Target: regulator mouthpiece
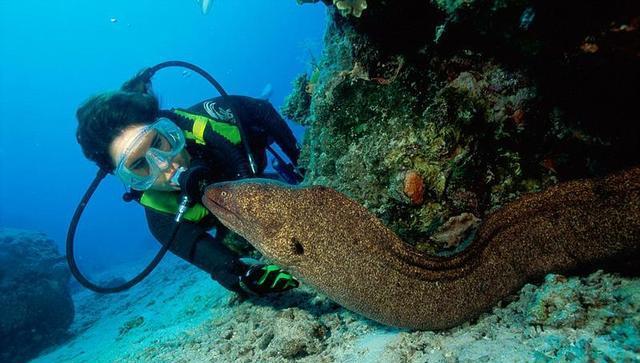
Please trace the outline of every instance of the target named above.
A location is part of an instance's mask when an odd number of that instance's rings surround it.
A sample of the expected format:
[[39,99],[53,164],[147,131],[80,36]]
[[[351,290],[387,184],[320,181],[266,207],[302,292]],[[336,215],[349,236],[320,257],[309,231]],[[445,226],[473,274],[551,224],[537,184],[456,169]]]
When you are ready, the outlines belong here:
[[173,186],[180,186],[180,182],[179,181],[180,177],[184,171],[185,172],[188,169],[182,166],[180,167],[179,167],[173,175],[170,180],[170,184]]

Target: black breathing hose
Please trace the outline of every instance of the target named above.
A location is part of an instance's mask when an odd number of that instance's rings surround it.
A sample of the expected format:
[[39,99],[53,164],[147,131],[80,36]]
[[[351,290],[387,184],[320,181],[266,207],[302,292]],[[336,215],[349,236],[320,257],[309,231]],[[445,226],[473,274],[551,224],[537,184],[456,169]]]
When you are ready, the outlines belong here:
[[99,286],[91,282],[82,274],[77,265],[74,253],[74,240],[77,227],[81,216],[89,200],[97,188],[101,180],[109,173],[100,169],[90,186],[85,193],[81,201],[78,205],[73,216],[68,230],[66,244],[66,258],[72,274],[83,286],[95,292],[102,293],[115,293],[127,290],[141,281],[149,275],[162,259],[173,243],[180,224],[178,219],[172,229],[170,236],[169,242],[161,248],[147,267],[132,279],[121,285],[110,287]]

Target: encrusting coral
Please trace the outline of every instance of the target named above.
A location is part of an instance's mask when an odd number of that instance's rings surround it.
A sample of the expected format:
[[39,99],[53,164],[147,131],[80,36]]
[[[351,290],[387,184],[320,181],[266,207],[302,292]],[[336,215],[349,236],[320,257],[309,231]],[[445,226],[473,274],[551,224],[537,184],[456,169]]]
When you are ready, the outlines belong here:
[[404,194],[408,197],[413,205],[420,205],[424,200],[424,191],[425,187],[424,182],[421,176],[415,170],[409,170],[404,176],[404,186],[403,190]]
[[333,0],[333,3],[340,12],[344,15],[352,14],[355,17],[360,17],[363,11],[367,8],[367,4],[366,0]]
[[359,18],[367,7],[367,0],[296,0],[298,4],[312,3],[316,3],[321,1],[327,5],[333,4],[339,11],[343,16],[353,15],[355,17]]

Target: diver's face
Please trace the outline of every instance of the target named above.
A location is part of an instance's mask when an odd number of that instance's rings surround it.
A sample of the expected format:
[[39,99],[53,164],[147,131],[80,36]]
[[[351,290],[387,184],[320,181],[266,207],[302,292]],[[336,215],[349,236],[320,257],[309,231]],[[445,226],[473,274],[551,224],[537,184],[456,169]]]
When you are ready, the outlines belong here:
[[[171,179],[177,170],[181,167],[188,168],[190,164],[190,156],[186,149],[182,149],[171,161],[167,169],[161,171],[158,177],[149,189],[161,191],[175,191],[180,189],[178,185],[171,183]],[[146,125],[142,124],[136,124],[126,128],[110,143],[109,152],[113,165],[118,165],[123,155],[128,150],[132,149],[130,146]],[[144,161],[147,151],[153,146],[163,141],[158,139],[155,133],[151,132],[149,135],[137,141],[138,147],[134,147],[130,155],[127,159],[135,161],[126,166],[132,171],[143,175],[148,174]],[[143,162],[135,163],[136,159]]]

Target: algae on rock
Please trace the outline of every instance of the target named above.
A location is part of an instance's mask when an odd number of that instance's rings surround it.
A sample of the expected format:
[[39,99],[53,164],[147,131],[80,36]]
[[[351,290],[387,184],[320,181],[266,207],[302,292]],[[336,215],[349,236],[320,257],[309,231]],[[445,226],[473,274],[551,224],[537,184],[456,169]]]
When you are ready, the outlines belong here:
[[[560,41],[551,40],[544,25],[527,23],[562,5],[551,5],[547,8],[529,1],[494,1],[489,4],[470,1],[437,1],[434,6],[370,1],[369,8],[359,19],[344,18],[328,7],[332,20],[325,36],[325,51],[312,76],[301,75],[283,110],[285,115],[308,127],[300,161],[307,173],[304,183],[327,185],[349,195],[375,213],[406,241],[434,253],[446,246],[428,236],[447,233],[445,223],[451,218],[468,213],[478,218],[525,193],[538,191],[563,180],[600,175],[638,162],[639,136],[596,127],[603,122],[573,108],[580,96],[607,93],[599,87],[611,87],[612,82],[599,79],[584,92],[559,99],[547,74],[557,74],[582,58],[579,39],[568,45],[565,36],[559,34]],[[420,199],[407,196],[405,179],[408,174],[422,178]],[[616,62],[626,64],[616,52],[607,73],[626,72],[635,80],[639,72],[632,67],[616,69]],[[572,19],[566,21],[576,25],[567,32],[588,31],[594,25],[582,26],[587,19]],[[616,122],[632,131],[631,114],[618,108],[611,111],[617,115],[622,112],[627,119]],[[425,29],[431,29],[431,36],[406,25],[423,18]],[[621,83],[620,95],[632,91],[632,81]],[[444,24],[437,44],[433,41],[437,27]],[[600,22],[603,32],[610,28],[610,22]],[[528,9],[529,18],[522,20],[523,11]],[[479,21],[494,20],[491,27]],[[627,1],[626,8],[638,7]],[[558,87],[567,87],[563,79]],[[603,102],[611,98],[603,95]]]

